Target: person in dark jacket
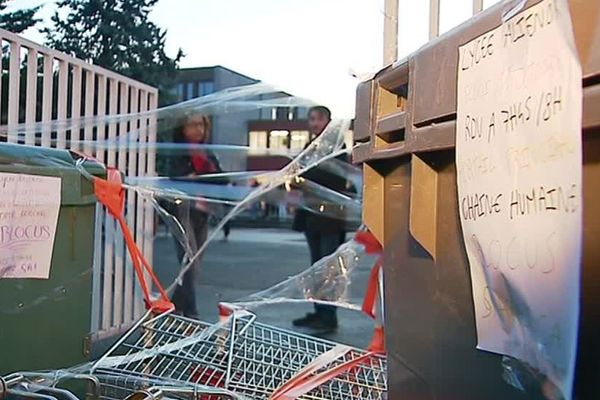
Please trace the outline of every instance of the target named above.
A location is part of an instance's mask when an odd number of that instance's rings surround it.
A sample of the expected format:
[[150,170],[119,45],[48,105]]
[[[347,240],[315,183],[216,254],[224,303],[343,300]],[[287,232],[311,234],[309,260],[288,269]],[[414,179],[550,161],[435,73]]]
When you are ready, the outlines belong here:
[[[343,213],[339,213],[338,218],[332,216],[339,206],[322,204],[322,208],[333,207],[333,213],[318,214],[311,210],[301,209],[297,210],[294,220],[294,229],[304,232],[309,247],[312,264],[335,252],[339,246],[345,242],[346,234],[346,226]],[[337,317],[337,310],[335,306],[314,303],[315,312],[293,321],[293,325],[313,329],[319,331],[331,331],[336,329],[338,324]],[[342,177],[317,166],[306,172],[303,177],[339,193],[346,193],[349,189],[349,182]],[[308,115],[309,131],[313,139],[322,133],[331,120],[331,113],[329,109],[323,106],[315,106],[310,109]],[[339,157],[347,162],[346,154]]]
[[[190,145],[170,159],[168,167],[170,179],[192,179],[200,175],[218,173],[222,171],[216,157],[210,152],[197,146],[209,142],[209,138],[211,126],[210,119],[204,115],[197,113],[184,116],[175,129],[173,139],[174,143]],[[208,223],[210,211],[206,202],[201,199],[193,200],[176,199],[169,203],[168,210],[180,223],[185,233],[187,241],[185,245],[189,245],[188,254],[194,255],[206,241],[208,234]],[[191,318],[198,318],[196,299],[195,279],[200,263],[199,256],[184,275],[182,283],[176,287],[172,297],[176,312]],[[188,260],[185,246],[175,237],[175,242],[178,260],[182,264],[187,264]]]

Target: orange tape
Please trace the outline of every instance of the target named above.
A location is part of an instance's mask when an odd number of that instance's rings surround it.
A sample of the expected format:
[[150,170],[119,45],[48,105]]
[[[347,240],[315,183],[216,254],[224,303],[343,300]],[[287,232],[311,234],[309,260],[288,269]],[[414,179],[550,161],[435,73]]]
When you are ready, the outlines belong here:
[[270,400],[293,400],[307,393],[326,382],[331,380],[346,372],[350,371],[373,356],[374,354],[370,352],[351,360],[345,362],[323,372],[312,375],[312,373],[318,370],[326,363],[331,362],[345,355],[350,349],[343,346],[339,346],[320,356],[314,361],[301,370],[300,372],[271,394]]
[[381,259],[378,259],[375,264],[372,268],[369,277],[367,287],[363,301],[362,307],[362,311],[368,315],[372,318],[376,318],[375,310],[376,298],[378,293],[379,279],[379,272],[381,268]]
[[[170,301],[167,294],[160,283],[149,264],[137,246],[134,238],[126,223],[124,216],[125,200],[125,191],[122,185],[121,176],[118,170],[112,169],[108,169],[107,180],[95,177],[94,180],[94,190],[98,201],[104,205],[111,216],[117,220],[122,231],[129,254],[132,260],[136,275],[142,289],[145,303],[147,308],[160,312],[165,312],[174,309],[174,305]],[[151,300],[147,282],[144,276],[144,269],[160,292],[161,298],[154,301]]]
[[354,240],[364,246],[367,254],[380,254],[375,264],[372,268],[369,277],[367,287],[363,301],[362,310],[367,315],[376,320],[376,324],[371,342],[368,347],[368,350],[374,353],[385,353],[385,342],[384,327],[380,325],[383,323],[377,320],[377,296],[379,291],[384,289],[379,287],[379,275],[383,266],[383,247],[370,231],[357,232]]
[[365,248],[367,254],[378,254],[382,253],[383,249],[382,245],[379,242],[375,237],[370,231],[358,231],[355,235],[354,239],[357,243],[362,244]]

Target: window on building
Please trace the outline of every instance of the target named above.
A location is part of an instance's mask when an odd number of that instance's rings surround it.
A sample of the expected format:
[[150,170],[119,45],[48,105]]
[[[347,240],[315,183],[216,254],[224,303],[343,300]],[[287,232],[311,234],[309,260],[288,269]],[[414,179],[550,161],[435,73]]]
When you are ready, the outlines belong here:
[[278,107],[276,110],[276,119],[279,120],[284,120],[288,119],[288,108],[286,107]]
[[251,152],[261,152],[267,148],[267,131],[249,131],[249,146]]
[[194,92],[194,86],[195,86],[193,82],[188,82],[187,85],[187,91],[186,95],[185,100],[189,100],[194,98],[195,97]]
[[295,115],[294,110],[294,108],[289,108],[288,113],[288,120],[294,120]]
[[200,96],[204,96],[210,94],[214,92],[214,82],[210,81],[201,81],[199,82],[198,83],[198,95]]
[[287,151],[289,146],[289,131],[285,130],[274,130],[269,132],[269,149],[279,151]]
[[271,111],[271,120],[276,120],[277,116],[277,108],[272,108]]
[[297,107],[296,110],[296,118],[299,119],[305,119],[307,118],[308,108],[304,107]]
[[177,97],[178,101],[183,101],[184,99],[184,94],[185,84],[183,83],[178,83],[177,86]]
[[293,151],[302,151],[309,142],[310,136],[308,131],[302,130],[304,131],[291,131],[290,149]]

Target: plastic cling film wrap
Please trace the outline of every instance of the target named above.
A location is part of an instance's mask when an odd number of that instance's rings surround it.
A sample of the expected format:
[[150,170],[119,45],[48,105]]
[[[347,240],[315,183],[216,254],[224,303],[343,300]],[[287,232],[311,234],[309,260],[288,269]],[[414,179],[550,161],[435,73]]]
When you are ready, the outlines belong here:
[[[320,285],[324,288],[336,281],[326,302],[354,309],[359,309],[368,266],[356,270],[352,256],[343,255],[346,264],[325,274],[311,267],[311,250],[302,227],[296,226],[299,213],[319,217],[340,236],[324,257],[344,242],[342,235],[350,235],[361,223],[362,168],[350,164],[348,143],[350,120],[332,120],[319,135],[311,135],[304,114],[312,102],[286,95],[263,84],[232,89],[157,110],[116,115],[74,119],[1,128],[0,135],[6,141],[23,142],[33,131],[37,147],[18,146],[20,151],[9,151],[11,168],[19,168],[24,159],[51,172],[57,168],[78,169],[82,182],[93,182],[97,173],[86,166],[104,164],[118,171],[125,191],[124,218],[138,247],[153,268],[161,287],[167,288],[172,300],[181,295],[182,287],[192,282],[193,290],[183,295],[180,305],[193,299],[190,314],[210,320],[216,318],[218,302],[239,299],[304,272],[304,281],[319,287],[319,279],[330,279]],[[140,312],[127,311],[129,301],[139,302],[142,295],[121,230],[110,215],[100,212],[96,218],[94,264],[68,279],[50,280],[47,290],[32,292],[17,284],[16,289],[19,294],[2,307],[2,313],[20,314],[49,302],[58,303],[72,301],[70,288],[81,286],[82,280],[91,279],[94,287],[94,302],[102,303],[98,325],[128,323]],[[267,144],[252,142],[252,125],[255,120],[274,127],[272,131],[257,132],[268,136]],[[283,109],[289,117],[296,115],[295,131],[275,128],[286,123],[279,120]],[[290,300],[318,301],[321,294],[315,292],[311,297],[290,295]],[[66,148],[60,155],[48,147]],[[150,288],[155,295],[159,291],[155,283]],[[112,309],[104,310],[108,298]]]
[[364,246],[352,239],[342,245],[332,254],[318,261],[309,268],[296,275],[265,289],[235,301],[224,302],[225,306],[244,309],[257,310],[262,306],[280,303],[299,302],[311,302],[339,306],[354,310],[361,311],[362,304],[365,292],[365,277],[370,271],[376,261],[376,255],[369,254],[365,251]]
[[28,398],[37,399],[57,399],[73,400],[96,399],[130,400],[137,399],[153,400],[174,399],[188,400],[198,399],[243,400],[247,397],[225,389],[205,384],[193,383],[184,384],[154,377],[150,375],[137,376],[120,373],[92,373],[91,364],[87,364],[64,370],[32,372],[19,372],[3,377],[2,380],[6,388],[4,395],[7,400]]
[[[202,245],[198,246],[197,250],[189,259],[180,272],[175,283],[169,286],[169,290],[173,289],[183,276],[195,263],[218,233],[232,218],[258,201],[267,193],[271,192],[282,186],[290,187],[296,178],[316,167],[321,163],[345,154],[345,150],[342,149],[343,143],[343,133],[347,131],[349,127],[348,121],[332,121],[321,135],[309,145],[293,160],[278,172],[270,174],[262,183],[258,183],[244,198],[233,206],[217,224],[215,230],[211,231]],[[346,218],[343,209],[330,201],[323,201],[320,205],[309,205],[310,209],[316,207],[318,211],[328,213],[332,210],[330,215],[325,215],[334,219]],[[321,193],[332,195],[331,190],[322,190]],[[292,194],[291,190],[285,191]],[[339,214],[336,218],[335,212]]]

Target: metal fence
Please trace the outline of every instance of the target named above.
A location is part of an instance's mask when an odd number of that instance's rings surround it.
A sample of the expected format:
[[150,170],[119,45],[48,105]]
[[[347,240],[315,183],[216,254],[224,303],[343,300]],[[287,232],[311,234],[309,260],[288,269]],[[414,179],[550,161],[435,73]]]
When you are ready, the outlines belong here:
[[[148,176],[155,174],[155,151],[144,143],[156,142],[156,122],[151,113],[137,115],[157,108],[158,92],[155,88],[35,43],[0,28],[0,57],[3,66],[0,72],[0,106],[1,124],[8,125],[8,142],[48,147],[67,148],[80,151],[130,175]],[[143,314],[144,308],[131,266],[127,259],[123,240],[114,223],[102,210],[98,209],[96,220],[95,247],[93,274],[93,309],[90,324],[91,332],[97,337],[122,330]],[[134,194],[128,193],[126,219],[133,232],[138,245],[148,260],[152,259],[154,217],[151,207]],[[131,118],[115,123],[89,122],[91,117],[133,113]],[[93,145],[105,140],[119,138],[117,149]],[[33,124],[70,119],[72,123],[53,129],[50,124]],[[13,128],[20,124],[25,127],[25,135],[19,136]],[[132,131],[140,134],[124,135]]]
[[[403,15],[407,18],[418,18],[418,15],[411,15],[412,2],[399,0],[384,0],[384,25],[383,34],[384,38],[383,53],[383,64],[388,65],[399,59],[403,58],[407,54],[398,54],[398,40],[404,39],[398,35],[399,15]],[[442,11],[441,4],[446,2],[451,3],[453,7],[463,7],[468,5],[466,0],[458,2],[457,0],[429,0],[428,21],[423,20],[422,22],[428,25],[428,39],[432,40],[440,35],[440,22]],[[469,0],[471,3],[470,7],[472,16],[476,14],[500,0]],[[402,3],[407,8],[401,7],[399,3]]]

